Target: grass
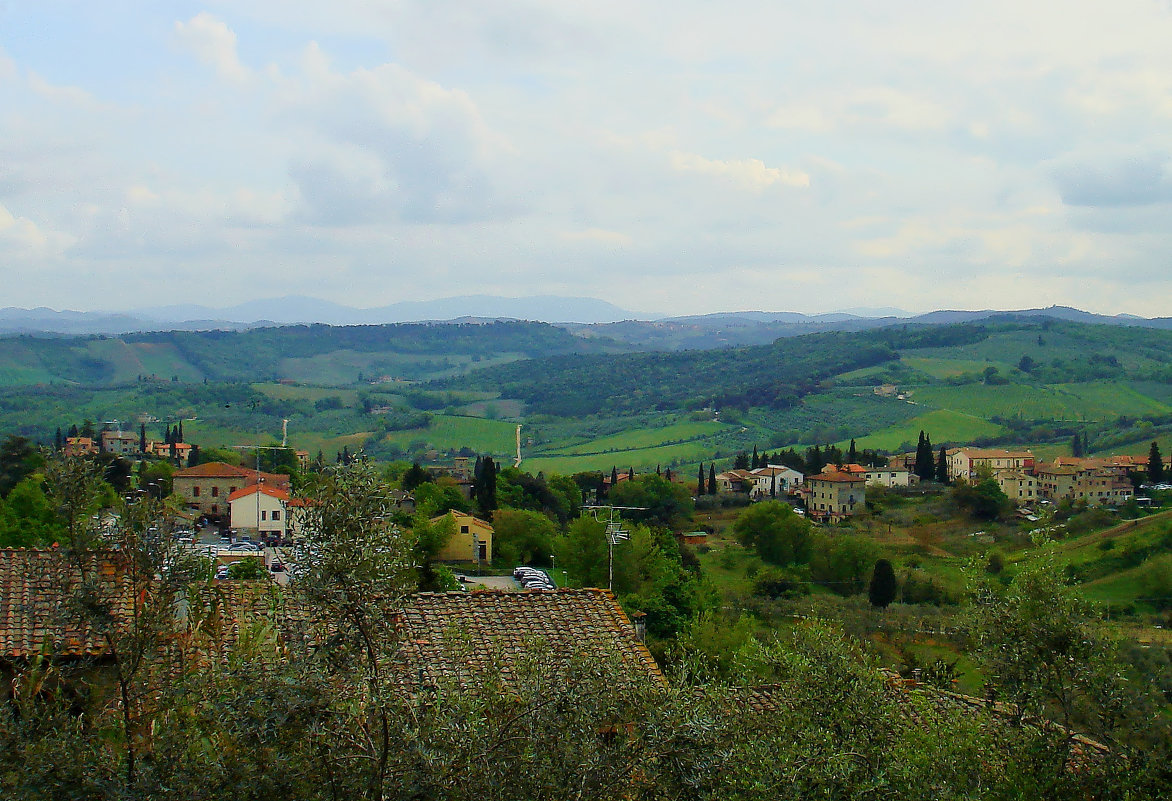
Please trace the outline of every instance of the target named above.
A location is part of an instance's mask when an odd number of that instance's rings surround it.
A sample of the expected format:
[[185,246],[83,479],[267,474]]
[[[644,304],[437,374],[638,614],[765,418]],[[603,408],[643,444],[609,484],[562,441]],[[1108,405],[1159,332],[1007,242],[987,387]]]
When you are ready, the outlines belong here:
[[357,399],[357,391],[350,389],[342,389],[335,387],[329,387],[298,385],[290,385],[275,383],[258,383],[251,385],[254,389],[275,400],[307,400],[312,402],[327,397],[335,396],[341,398],[344,405],[351,406],[355,404]]
[[618,451],[628,451],[655,447],[669,443],[673,444],[717,435],[730,429],[730,426],[715,422],[684,422],[657,428],[635,429],[559,449],[557,455],[577,455],[607,453]]
[[715,443],[709,440],[698,441],[648,448],[627,450],[601,454],[560,456],[543,456],[525,457],[523,469],[535,473],[540,470],[547,474],[556,473],[565,475],[578,472],[602,470],[608,472],[614,466],[621,471],[630,466],[642,471],[653,470],[658,466],[691,464],[693,473],[697,462],[711,459],[719,451],[724,454],[728,449],[719,449]]
[[1005,431],[1002,427],[974,415],[946,409],[936,409],[903,422],[856,439],[856,447],[861,448],[874,448],[896,452],[909,443],[914,449],[920,430],[928,432],[935,442],[967,442],[979,437],[997,436]]
[[988,367],[993,366],[1003,373],[1011,371],[1015,366],[1002,362],[967,359],[920,357],[905,357],[900,360],[906,365],[935,378],[945,379],[968,373],[982,373]]
[[515,423],[480,418],[449,415],[433,415],[429,427],[389,432],[384,440],[402,447],[422,441],[438,449],[451,450],[468,447],[481,453],[504,456],[515,452]]

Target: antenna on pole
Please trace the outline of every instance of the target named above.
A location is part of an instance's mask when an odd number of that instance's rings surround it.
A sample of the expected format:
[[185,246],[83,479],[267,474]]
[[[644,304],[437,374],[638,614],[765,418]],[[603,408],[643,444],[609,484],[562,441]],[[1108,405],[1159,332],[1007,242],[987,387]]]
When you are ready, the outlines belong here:
[[605,524],[605,533],[608,545],[608,589],[613,591],[613,564],[614,548],[620,542],[630,540],[630,532],[622,527],[621,517],[617,514],[617,510],[646,510],[648,507],[604,506],[595,506],[590,508],[595,520],[599,520],[598,510],[607,510],[608,514]]

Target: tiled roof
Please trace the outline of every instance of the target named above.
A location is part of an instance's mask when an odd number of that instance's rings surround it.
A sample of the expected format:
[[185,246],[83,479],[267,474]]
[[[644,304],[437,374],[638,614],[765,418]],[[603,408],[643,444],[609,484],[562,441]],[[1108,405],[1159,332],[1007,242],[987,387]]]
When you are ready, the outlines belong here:
[[824,473],[807,477],[807,481],[811,482],[818,481],[840,482],[861,483],[865,483],[865,476],[861,475],[853,475],[846,473]]
[[[82,583],[78,566],[59,550],[0,549],[0,658],[22,658],[45,650],[56,655],[96,655],[106,652],[105,642],[98,634],[81,625],[69,612],[69,604]],[[86,571],[99,579],[95,583],[104,596],[115,600],[115,618],[128,618],[132,599],[116,554],[109,552],[96,552],[84,556]]]
[[455,520],[465,519],[484,526],[493,530],[492,524],[488,522],[469,514],[455,510],[450,511],[432,518],[430,522],[436,522],[441,520],[450,514]]
[[237,490],[228,496],[229,502],[252,495],[258,492],[271,497],[284,501],[289,500],[289,493],[281,489],[265,484],[253,484]]
[[407,681],[425,686],[456,685],[466,687],[481,683],[489,674],[497,674],[506,684],[517,675],[521,660],[533,649],[539,649],[557,665],[569,667],[575,656],[619,659],[633,680],[665,681],[648,649],[636,639],[633,626],[610,591],[595,589],[539,591],[498,591],[421,593],[408,597],[397,621],[402,640],[400,655]]
[[1019,458],[1033,459],[1034,457],[1031,451],[1027,450],[1012,451],[1003,449],[975,449],[963,448],[958,450],[971,459]]
[[275,474],[257,471],[221,462],[211,462],[175,471],[172,478],[226,478],[243,477],[255,481],[258,476],[262,478],[267,482],[287,486],[291,478],[286,474]]

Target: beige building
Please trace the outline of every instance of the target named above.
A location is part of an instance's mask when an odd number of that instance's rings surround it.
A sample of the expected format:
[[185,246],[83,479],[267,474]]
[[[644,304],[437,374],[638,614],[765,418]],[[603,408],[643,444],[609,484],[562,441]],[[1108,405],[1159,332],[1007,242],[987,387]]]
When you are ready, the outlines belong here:
[[1015,451],[1000,449],[955,448],[946,451],[949,479],[953,481],[960,479],[970,481],[978,477],[979,472],[987,470],[991,475],[1004,470],[1026,472],[1030,472],[1034,465],[1034,456],[1030,450]]
[[853,474],[841,472],[815,474],[807,478],[807,513],[810,517],[829,520],[833,522],[856,513],[865,504],[865,474]]
[[101,449],[105,452],[126,455],[139,454],[140,439],[138,435],[127,432],[106,430],[101,432]]
[[901,467],[891,467],[887,468],[868,468],[865,473],[865,481],[868,486],[897,487],[907,487],[919,482],[919,476]]
[[449,517],[453,520],[455,531],[437,556],[438,561],[463,562],[478,561],[484,563],[492,561],[492,541],[494,530],[490,523],[465,513],[453,510],[445,515],[436,516],[430,522],[438,523]]
[[1017,505],[1033,504],[1037,499],[1037,482],[1035,476],[1019,471],[1005,470],[996,474],[994,478],[1002,492],[1013,502]]
[[220,462],[213,462],[176,471],[172,477],[173,493],[181,499],[189,510],[221,518],[228,518],[230,513],[229,496],[240,489],[258,483],[288,492],[290,487],[289,475],[265,473]]
[[1124,503],[1133,496],[1133,486],[1127,478],[1109,469],[1085,466],[1037,465],[1034,471],[1039,497],[1052,501],[1068,500],[1083,500],[1092,505],[1106,504],[1113,505]]
[[284,539],[287,530],[288,518],[287,504],[289,500],[289,492],[262,483],[250,485],[232,492],[228,497],[231,528],[246,532],[254,532],[261,538],[268,536],[276,536]]

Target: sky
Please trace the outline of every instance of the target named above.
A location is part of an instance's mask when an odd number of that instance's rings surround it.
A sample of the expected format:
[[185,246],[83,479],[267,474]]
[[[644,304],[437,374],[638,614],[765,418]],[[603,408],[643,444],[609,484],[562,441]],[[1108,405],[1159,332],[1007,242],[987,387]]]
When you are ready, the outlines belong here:
[[681,314],[750,309],[812,313],[859,307],[1001,309],[1069,305],[1104,314],[1172,315],[1172,0],[991,0],[938,3],[904,0],[693,1],[433,0],[211,0],[207,2],[0,0],[0,306],[113,311],[187,303],[223,307],[249,300],[304,295],[362,308],[470,294],[595,296],[634,311]]

